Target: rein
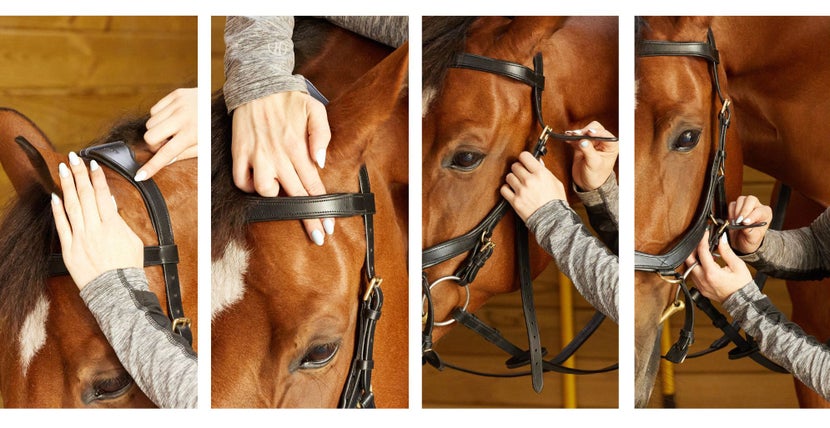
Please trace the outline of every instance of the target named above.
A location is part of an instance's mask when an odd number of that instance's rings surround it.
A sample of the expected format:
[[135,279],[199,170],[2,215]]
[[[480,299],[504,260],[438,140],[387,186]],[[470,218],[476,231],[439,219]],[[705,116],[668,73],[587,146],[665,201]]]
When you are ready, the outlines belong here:
[[246,197],[249,207],[246,219],[248,223],[272,221],[298,220],[302,219],[363,216],[366,245],[366,256],[364,268],[366,279],[366,287],[360,301],[360,309],[357,316],[356,341],[354,354],[339,404],[339,408],[375,408],[375,403],[372,388],[373,350],[375,327],[381,315],[383,296],[380,286],[383,280],[375,274],[373,216],[375,209],[374,195],[371,191],[368,173],[365,166],[361,166],[359,174],[359,193],[344,193],[298,197],[268,197],[250,196]]
[[[707,32],[707,42],[680,42],[649,40],[638,41],[635,55],[642,57],[675,56],[703,58],[710,66],[713,88],[721,103],[721,109],[718,114],[719,134],[713,157],[708,171],[703,203],[691,226],[677,244],[664,254],[656,255],[635,251],[635,270],[655,273],[666,282],[677,285],[678,289],[674,302],[667,307],[661,318],[660,323],[676,312],[684,310],[685,320],[678,339],[663,358],[677,364],[683,362],[687,357],[690,345],[694,342],[694,311],[692,302],[712,320],[713,324],[724,332],[724,337],[716,341],[708,350],[690,356],[701,356],[726,345],[727,338],[737,346],[730,354],[730,358],[749,357],[770,370],[787,372],[783,368],[763,357],[751,337],[743,338],[735,324],[730,324],[726,319],[699,290],[686,284],[686,279],[697,263],[681,273],[676,271],[694,251],[707,229],[710,230],[709,245],[710,253],[716,249],[720,238],[726,231],[764,226],[763,222],[748,225],[734,224],[726,220],[728,213],[725,185],[726,134],[731,120],[731,101],[724,96],[718,79],[718,67],[720,59],[711,28]],[[682,292],[685,303],[678,298]]]
[[[617,369],[617,364],[598,370],[578,370],[561,365],[582,345],[599,326],[605,317],[599,311],[561,353],[549,361],[541,359],[548,352],[541,345],[533,298],[532,280],[530,272],[528,232],[525,223],[515,221],[517,262],[519,271],[520,291],[528,339],[529,349],[524,350],[506,339],[495,329],[487,325],[474,315],[466,311],[470,298],[470,285],[486,262],[492,255],[495,245],[491,239],[494,229],[511,208],[507,200],[501,199],[494,208],[470,231],[458,237],[442,242],[422,251],[422,292],[426,310],[423,316],[422,347],[422,362],[430,364],[440,370],[446,367],[472,374],[490,377],[514,377],[531,375],[534,391],[541,392],[543,385],[543,372],[550,371],[572,374],[588,374],[605,372]],[[512,369],[530,364],[530,371],[518,373],[488,373],[463,368],[443,361],[433,348],[432,335],[434,327],[447,325],[457,322],[472,330],[510,355],[506,363],[507,368]],[[546,144],[549,139],[562,140],[577,140],[588,139],[608,141],[617,141],[617,137],[591,137],[555,133],[542,119],[542,93],[545,83],[542,53],[537,53],[533,59],[533,69],[519,64],[467,53],[457,55],[450,67],[467,69],[504,76],[526,84],[532,88],[532,104],[535,117],[542,130],[532,150],[533,156],[538,159],[547,152]],[[466,291],[466,301],[463,307],[453,309],[450,320],[439,321],[434,320],[434,305],[431,289],[443,281],[454,281]],[[430,282],[425,270],[465,253],[469,254],[454,274]]]
[[[83,149],[79,152],[80,157],[89,160],[95,160],[102,165],[108,167],[123,177],[139,191],[143,199],[158,240],[158,246],[144,246],[144,267],[161,266],[163,271],[167,300],[167,310],[172,326],[172,330],[179,334],[192,344],[191,320],[184,313],[177,265],[179,261],[178,250],[175,243],[168,209],[161,191],[153,180],[135,181],[134,178],[140,166],[135,160],[132,150],[121,140]],[[60,253],[52,253],[49,258],[49,276],[63,276],[69,275]],[[23,137],[16,137],[18,143],[30,145]]]

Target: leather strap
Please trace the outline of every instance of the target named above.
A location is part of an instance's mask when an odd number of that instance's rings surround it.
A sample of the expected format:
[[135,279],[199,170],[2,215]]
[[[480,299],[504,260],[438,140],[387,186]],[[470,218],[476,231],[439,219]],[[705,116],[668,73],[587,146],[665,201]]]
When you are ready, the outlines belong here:
[[375,213],[374,195],[370,193],[341,193],[315,196],[287,197],[267,197],[247,196],[246,200],[249,204],[246,220],[251,223],[256,222],[291,220],[336,217],[348,217],[371,214]]
[[[174,330],[192,344],[192,334],[190,330],[189,321],[184,315],[177,265],[179,259],[166,202],[158,187],[153,180],[135,181],[134,177],[140,167],[134,159],[132,150],[122,141],[117,141],[83,149],[79,154],[82,158],[92,159],[116,172],[138,189],[145,203],[151,222],[158,238],[158,246],[145,247],[145,267],[158,265],[162,267],[166,287],[168,316],[173,322]],[[61,255],[50,255],[50,269],[55,269],[52,275],[65,274],[66,269],[62,262],[57,262]]]

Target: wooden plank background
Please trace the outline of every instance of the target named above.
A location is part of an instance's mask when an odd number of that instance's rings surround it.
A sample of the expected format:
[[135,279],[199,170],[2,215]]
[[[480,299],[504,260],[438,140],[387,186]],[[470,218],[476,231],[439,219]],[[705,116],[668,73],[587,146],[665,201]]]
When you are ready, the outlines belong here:
[[[15,109],[32,119],[46,134],[59,150],[64,152],[85,145],[108,130],[109,126],[120,118],[146,114],[151,106],[165,95],[178,87],[194,87],[197,80],[197,17],[166,17],[106,16],[72,17],[47,16],[43,17],[0,17],[0,106]],[[0,177],[0,204],[5,203],[13,190],[4,172]]]
[[[422,408],[523,408],[527,407],[556,408],[563,406],[562,387],[563,374],[546,373],[543,391],[538,394],[533,391],[529,377],[498,379],[475,376],[448,369],[440,372],[430,366],[423,366]],[[456,327],[435,346],[436,351],[447,361],[467,368],[495,372],[507,372],[504,368],[505,354],[465,328]],[[564,345],[560,339],[559,273],[553,262],[534,282],[535,300],[542,344],[549,350],[549,357],[558,353]],[[520,297],[518,292],[495,297],[475,313],[485,322],[501,331],[509,340],[520,346],[527,343]],[[611,320],[606,320],[576,354],[575,367],[585,369],[595,369],[608,366],[618,361],[618,327]],[[576,376],[576,406],[582,408],[618,408],[618,370],[607,373]],[[574,331],[581,329],[595,312],[594,308],[574,290],[573,295]],[[584,210],[577,210],[585,218]]]
[[[688,359],[682,364],[674,364],[677,408],[794,408],[798,407],[791,375],[771,372],[748,358],[729,360],[727,354],[732,345],[727,348],[700,358]],[[756,195],[762,202],[769,204],[774,182],[772,178],[747,166],[744,171],[744,185],[742,193]],[[695,329],[695,343],[691,348],[691,353],[704,349],[711,343],[722,336],[722,331],[714,327],[708,317],[696,310]],[[786,314],[791,313],[791,304],[784,280],[768,278],[764,291],[776,305]],[[672,341],[676,340],[683,323],[682,313],[671,318],[672,331],[671,335]],[[658,382],[652,395],[649,407],[662,407],[662,396]]]
[[[42,129],[59,151],[65,152],[82,147],[107,131],[110,125],[121,118],[147,114],[150,107],[168,93],[179,87],[195,87],[197,80],[197,20],[195,16],[187,17],[94,16],[84,17],[45,16],[41,17],[4,17],[0,22],[0,107],[13,108],[30,118]],[[14,191],[5,173],[0,167],[0,205],[5,205]]]

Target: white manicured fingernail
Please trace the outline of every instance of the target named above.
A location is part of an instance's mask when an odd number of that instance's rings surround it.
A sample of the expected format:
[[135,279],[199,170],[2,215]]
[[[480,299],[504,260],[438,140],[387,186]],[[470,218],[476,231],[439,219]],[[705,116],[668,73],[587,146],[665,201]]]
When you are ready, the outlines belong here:
[[322,232],[318,230],[313,230],[311,236],[314,243],[319,246],[322,246],[324,242],[324,238]]
[[753,221],[749,218],[745,218],[747,219],[743,219],[743,224],[748,225],[753,223]]
[[319,167],[319,168],[323,169],[325,165],[326,155],[326,151],[325,149],[321,149],[316,152],[315,153],[315,159]]
[[741,223],[743,220],[744,219],[743,216],[739,216],[735,221],[737,225],[738,224]]
[[91,171],[95,171],[99,169],[99,165],[95,160],[91,160],[90,163],[90,169]]
[[571,130],[573,131],[568,131],[575,135],[582,135],[582,131],[580,130]]
[[541,158],[539,158],[539,161],[542,166],[544,166],[545,165],[543,159]]
[[60,199],[58,195],[54,193],[52,193],[51,196],[52,203],[57,205],[58,204],[60,203]]
[[111,197],[113,204],[117,211],[117,203],[115,199],[114,195],[111,195]]
[[68,156],[69,157],[69,161],[71,165],[76,166],[80,164],[80,158],[74,153],[76,152],[70,152]]
[[720,238],[720,244],[727,244],[727,236],[726,234],[722,234]]
[[59,166],[59,175],[64,178],[68,177],[70,173],[68,168],[65,163],[60,163]]
[[323,222],[323,226],[325,231],[327,235],[332,235],[334,231],[334,223],[333,219],[325,219]]
[[138,182],[146,180],[147,176],[147,174],[145,171],[141,170],[135,175],[134,180]]
[[581,148],[587,148],[589,144],[590,143],[586,140],[581,140],[579,144]]

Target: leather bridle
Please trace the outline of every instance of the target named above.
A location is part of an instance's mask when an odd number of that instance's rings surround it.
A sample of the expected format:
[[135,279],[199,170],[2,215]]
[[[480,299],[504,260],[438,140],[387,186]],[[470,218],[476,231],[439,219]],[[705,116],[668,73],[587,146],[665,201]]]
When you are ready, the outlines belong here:
[[[532,279],[530,274],[528,232],[525,224],[520,219],[515,220],[517,261],[519,273],[520,290],[529,345],[529,349],[525,350],[511,343],[498,332],[467,311],[470,295],[470,285],[493,252],[495,245],[491,239],[494,229],[511,208],[507,200],[501,199],[472,231],[422,250],[422,294],[426,308],[423,317],[422,346],[422,362],[430,364],[440,370],[446,367],[472,374],[493,377],[511,377],[531,375],[534,390],[539,393],[543,386],[542,373],[546,371],[575,374],[585,374],[607,372],[617,368],[616,364],[600,370],[582,370],[566,367],[562,365],[600,325],[605,316],[598,311],[589,323],[559,355],[548,361],[541,359],[547,351],[541,346],[533,299]],[[433,348],[432,333],[435,326],[447,325],[453,322],[457,322],[472,330],[510,355],[505,365],[511,369],[530,364],[530,372],[510,373],[488,373],[463,368],[443,361]],[[538,159],[547,152],[546,144],[549,139],[571,141],[587,139],[617,141],[616,137],[591,137],[555,133],[544,121],[542,115],[542,92],[545,86],[542,54],[538,53],[533,57],[533,69],[520,64],[467,53],[459,53],[450,67],[474,70],[504,76],[532,87],[532,104],[535,117],[542,131],[532,149],[533,156]],[[454,309],[449,320],[437,322],[434,318],[434,305],[431,289],[443,281],[454,281],[466,290],[467,299],[463,307]],[[442,277],[430,283],[426,273],[427,269],[466,253],[467,257],[453,275]]]
[[380,317],[383,300],[383,296],[380,286],[383,280],[375,274],[374,257],[374,239],[373,216],[375,209],[374,194],[370,190],[369,176],[365,166],[361,166],[359,174],[359,193],[344,193],[299,197],[272,197],[246,196],[248,206],[247,223],[259,222],[363,216],[366,245],[366,256],[364,268],[366,283],[360,302],[360,309],[357,316],[356,338],[354,354],[339,404],[339,408],[375,408],[375,403],[372,388],[373,352],[374,336],[376,324]]
[[[94,160],[118,173],[134,186],[142,196],[158,240],[158,245],[144,247],[144,266],[162,266],[167,300],[167,310],[173,331],[179,334],[192,344],[191,319],[185,316],[182,301],[178,270],[179,257],[173,234],[172,226],[167,206],[159,188],[153,180],[135,181],[135,176],[140,166],[135,160],[132,151],[122,140],[86,148],[80,151],[79,157],[89,160]],[[49,276],[62,276],[69,275],[60,253],[52,253],[49,258]],[[16,137],[17,143],[31,145],[22,137]]]
[[[675,363],[681,363],[688,357],[701,356],[723,347],[731,340],[738,347],[730,352],[730,359],[748,356],[760,364],[774,371],[783,371],[781,367],[762,356],[758,351],[757,345],[751,337],[742,338],[736,323],[730,324],[722,314],[695,288],[687,286],[686,279],[696,264],[680,272],[676,271],[694,251],[706,231],[710,230],[709,243],[710,252],[716,249],[721,236],[728,230],[765,226],[763,222],[747,225],[729,223],[725,183],[726,136],[731,119],[731,101],[724,96],[718,77],[719,54],[711,28],[707,32],[707,42],[681,42],[650,40],[640,40],[636,47],[636,55],[640,57],[675,56],[700,58],[708,61],[714,91],[722,104],[718,115],[719,133],[714,152],[707,174],[707,182],[699,209],[691,226],[675,245],[668,252],[658,255],[635,251],[635,270],[656,273],[662,279],[678,287],[676,299],[664,312],[661,321],[677,311],[683,310],[685,315],[684,323],[677,340],[663,358]],[[712,319],[714,325],[724,331],[724,337],[715,341],[708,349],[688,356],[689,347],[694,341],[694,310],[692,302]],[[684,295],[685,303],[679,299],[680,292]]]

